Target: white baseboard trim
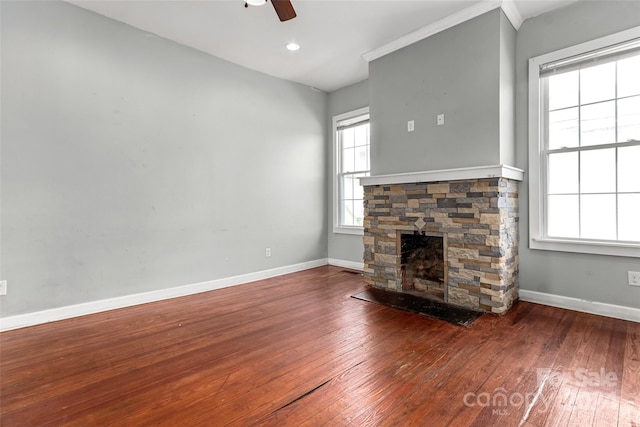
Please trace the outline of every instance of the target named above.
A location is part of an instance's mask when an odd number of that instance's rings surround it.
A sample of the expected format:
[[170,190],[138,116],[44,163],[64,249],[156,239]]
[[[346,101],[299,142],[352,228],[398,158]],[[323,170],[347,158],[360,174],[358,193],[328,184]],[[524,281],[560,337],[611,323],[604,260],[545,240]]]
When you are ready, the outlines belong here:
[[536,303],[598,315],[637,322],[640,322],[640,309],[630,307],[592,301],[557,295],[519,289],[519,296],[520,300]]
[[314,268],[328,264],[328,259],[324,258],[307,262],[251,273],[187,285],[107,299],[73,305],[18,315],[0,318],[0,332],[71,318],[121,308],[184,296],[195,294],[247,283]]
[[[316,260],[252,273],[176,287],[79,304],[19,315],[0,318],[0,332],[111,310],[204,292],[266,279],[309,269],[329,264],[330,265],[362,271],[364,267],[363,263],[332,258]],[[631,321],[640,322],[640,309],[629,307],[597,302],[521,289],[518,294],[521,300],[535,303]]]
[[364,267],[364,263],[362,262],[356,262],[338,259],[330,258],[328,260],[328,264],[334,266],[356,270],[361,271],[363,271]]

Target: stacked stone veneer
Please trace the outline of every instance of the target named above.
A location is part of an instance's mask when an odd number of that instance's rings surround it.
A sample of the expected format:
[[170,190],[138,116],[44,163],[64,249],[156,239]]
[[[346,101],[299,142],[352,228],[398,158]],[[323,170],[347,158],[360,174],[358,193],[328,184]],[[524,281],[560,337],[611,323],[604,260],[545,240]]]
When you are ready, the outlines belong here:
[[376,287],[402,292],[402,280],[400,268],[400,237],[402,233],[415,232],[447,236],[447,271],[444,298],[447,302],[498,314],[504,314],[518,297],[518,182],[507,178],[488,178],[481,179],[411,184],[371,185],[364,186],[365,208],[364,231],[364,274],[366,282]]

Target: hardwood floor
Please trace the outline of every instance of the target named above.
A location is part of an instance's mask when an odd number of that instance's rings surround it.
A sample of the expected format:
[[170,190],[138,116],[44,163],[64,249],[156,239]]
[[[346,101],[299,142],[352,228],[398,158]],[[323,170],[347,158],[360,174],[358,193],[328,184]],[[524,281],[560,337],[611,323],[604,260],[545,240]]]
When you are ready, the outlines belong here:
[[323,267],[241,286],[0,333],[0,405],[2,426],[97,426],[116,425],[217,426],[232,425],[299,426],[340,425],[369,426],[640,426],[640,324],[521,302],[503,317],[484,315],[468,329],[350,298],[365,287],[360,276],[335,267]]

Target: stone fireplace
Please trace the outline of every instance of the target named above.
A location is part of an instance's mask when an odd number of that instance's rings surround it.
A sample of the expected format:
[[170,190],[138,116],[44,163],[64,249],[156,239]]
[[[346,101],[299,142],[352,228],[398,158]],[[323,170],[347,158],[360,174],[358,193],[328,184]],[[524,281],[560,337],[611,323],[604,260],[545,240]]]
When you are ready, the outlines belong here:
[[518,297],[518,181],[522,181],[523,171],[506,166],[484,167],[377,176],[363,178],[365,214],[364,223],[364,274],[366,282],[373,286],[389,290],[419,294],[445,302],[503,315]]

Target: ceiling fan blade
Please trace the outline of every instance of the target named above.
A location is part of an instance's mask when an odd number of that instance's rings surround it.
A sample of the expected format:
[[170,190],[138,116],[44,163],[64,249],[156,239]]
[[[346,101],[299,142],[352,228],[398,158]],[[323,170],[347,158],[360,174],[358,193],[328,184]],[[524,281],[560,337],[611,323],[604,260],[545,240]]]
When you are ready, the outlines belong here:
[[270,0],[281,22],[283,22],[294,18],[297,16],[295,11],[292,5],[290,0]]

